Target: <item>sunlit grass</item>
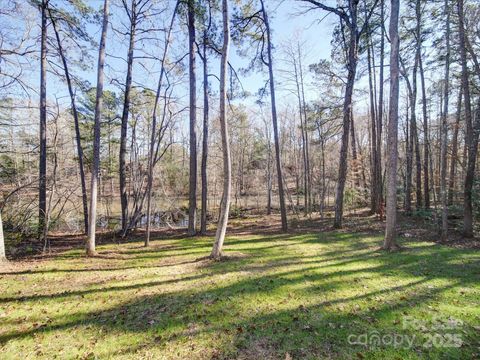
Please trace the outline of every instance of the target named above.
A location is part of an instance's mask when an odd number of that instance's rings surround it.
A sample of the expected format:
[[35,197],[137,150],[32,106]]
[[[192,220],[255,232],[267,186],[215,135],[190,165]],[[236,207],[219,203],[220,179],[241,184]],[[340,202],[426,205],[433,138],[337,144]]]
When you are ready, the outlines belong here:
[[[100,246],[98,259],[85,258],[80,250],[67,252],[51,259],[20,264],[0,276],[0,353],[2,359],[37,358],[149,358],[153,359],[268,358],[373,358],[377,359],[424,358],[471,358],[479,354],[480,296],[480,256],[477,251],[456,249],[423,242],[402,243],[407,248],[399,253],[387,254],[378,250],[381,239],[361,234],[338,233],[249,236],[228,237],[225,248],[226,260],[218,262],[206,260],[212,241],[211,237],[154,241],[151,248],[143,248],[140,243]],[[429,334],[434,335],[432,321],[462,320],[462,325],[452,330],[439,332],[460,334],[462,347],[425,347]],[[373,333],[417,336],[413,347],[384,345],[349,345],[349,336]],[[426,329],[402,329],[405,318],[426,321]]]

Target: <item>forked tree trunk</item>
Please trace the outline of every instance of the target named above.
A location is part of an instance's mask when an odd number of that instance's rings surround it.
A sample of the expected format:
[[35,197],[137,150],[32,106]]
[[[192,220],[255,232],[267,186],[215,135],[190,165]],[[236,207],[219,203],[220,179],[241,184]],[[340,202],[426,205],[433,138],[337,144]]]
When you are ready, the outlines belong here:
[[38,229],[38,235],[40,239],[43,235],[45,226],[46,210],[46,190],[47,150],[47,108],[46,101],[47,51],[47,0],[42,0],[41,5],[41,54],[40,61],[40,127],[39,132],[40,136],[39,141],[39,196]]
[[448,135],[448,125],[447,125],[449,106],[449,88],[450,56],[450,18],[449,1],[445,0],[446,26],[446,44],[445,67],[444,92],[444,105],[441,123],[441,148],[440,171],[440,193],[442,208],[441,242],[446,242],[448,235],[448,209],[447,186],[447,157]]
[[396,240],[397,206],[397,180],[398,140],[398,113],[399,91],[399,37],[398,30],[399,8],[400,7],[399,0],[391,0],[391,11],[389,33],[391,42],[390,65],[390,87],[389,116],[387,140],[387,166],[386,164],[387,176],[386,219],[386,225],[384,243],[383,248],[388,251],[397,249]]
[[194,0],[188,0],[188,22],[189,44],[189,78],[190,86],[189,90],[190,104],[190,139],[189,148],[190,152],[189,167],[189,212],[188,235],[193,237],[196,233],[196,220],[197,206],[196,202],[197,182],[197,145],[196,122],[196,55],[195,32],[195,7]]
[[88,236],[86,247],[86,252],[89,257],[95,255],[95,241],[96,219],[98,184],[100,165],[100,142],[101,128],[100,124],[103,101],[104,70],[106,37],[108,26],[109,0],[105,0],[104,2],[102,30],[99,48],[99,52],[97,72],[97,77],[96,100],[94,118],[94,132],[93,155],[93,159],[91,175],[91,186],[90,209]]
[[220,258],[225,237],[227,227],[230,204],[231,188],[231,161],[229,140],[228,127],[226,116],[226,102],[227,98],[226,89],[226,83],[230,36],[229,23],[229,19],[228,0],[222,0],[223,28],[223,45],[221,55],[220,84],[220,106],[219,115],[222,143],[223,165],[223,192],[220,207],[220,211],[215,240],[211,254],[212,258],[216,259]]
[[136,0],[132,0],[131,6],[130,19],[129,45],[127,57],[127,70],[124,97],[123,109],[121,121],[120,147],[119,154],[119,183],[120,191],[121,209],[122,231],[122,236],[125,236],[128,230],[128,202],[126,180],[126,164],[127,142],[127,138],[128,120],[130,108],[130,96],[132,84],[132,74],[134,54],[134,49],[137,19]]
[[344,198],[344,192],[347,175],[348,163],[348,151],[351,121],[352,107],[352,99],[358,59],[357,11],[358,1],[352,1],[350,7],[351,18],[350,19],[349,32],[348,59],[347,61],[348,73],[343,106],[343,129],[341,141],[340,156],[339,161],[338,178],[335,201],[335,209],[334,228],[338,228],[342,227]]
[[287,231],[288,227],[285,200],[284,186],[282,170],[280,149],[278,129],[277,115],[276,102],[275,87],[273,71],[272,46],[271,41],[271,35],[267,12],[266,12],[263,0],[260,0],[262,8],[263,19],[265,24],[267,41],[268,68],[269,70],[269,80],[271,100],[271,106],[273,127],[275,150],[277,173],[277,182],[279,195],[280,209],[281,213],[282,231]]

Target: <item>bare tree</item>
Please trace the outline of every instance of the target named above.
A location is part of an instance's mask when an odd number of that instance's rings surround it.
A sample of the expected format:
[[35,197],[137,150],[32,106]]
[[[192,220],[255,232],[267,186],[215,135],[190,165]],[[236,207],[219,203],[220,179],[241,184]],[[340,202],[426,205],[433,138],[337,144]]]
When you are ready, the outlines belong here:
[[209,97],[208,62],[209,31],[210,31],[212,24],[211,4],[208,0],[208,20],[203,32],[203,42],[202,47],[203,51],[202,55],[203,67],[203,95],[204,99],[203,120],[202,156],[201,163],[201,181],[202,185],[201,192],[201,224],[200,231],[202,235],[205,235],[207,230],[207,215],[208,181],[207,166],[208,154],[209,120]]
[[478,141],[478,133],[475,133],[472,121],[472,111],[470,91],[469,80],[469,72],[467,64],[467,59],[466,38],[464,20],[464,0],[457,0],[459,35],[460,58],[462,73],[462,84],[464,100],[465,122],[466,126],[465,137],[465,142],[468,156],[464,189],[464,220],[463,233],[465,237],[473,237],[473,219],[472,196]]
[[441,122],[441,150],[440,161],[440,193],[442,208],[441,242],[446,242],[448,235],[448,208],[447,185],[447,157],[448,135],[448,123],[447,125],[448,117],[449,105],[450,57],[450,18],[449,1],[445,0],[445,7],[444,11],[446,16],[446,32],[445,36],[446,40],[445,68],[444,91],[444,105]]
[[279,195],[281,217],[282,227],[282,231],[288,231],[288,226],[285,202],[284,181],[282,171],[281,157],[280,150],[278,127],[276,103],[275,88],[273,69],[272,48],[271,32],[267,13],[264,4],[264,0],[260,0],[262,9],[263,19],[265,26],[267,53],[266,67],[268,65],[269,75],[269,80],[271,103],[272,118],[276,160],[277,174],[277,183]]
[[389,116],[387,140],[387,185],[386,208],[386,225],[384,243],[383,248],[388,251],[397,249],[396,240],[397,206],[397,175],[398,145],[398,114],[399,92],[399,49],[400,41],[398,31],[398,27],[400,0],[391,0],[391,9],[389,30],[389,34],[391,43],[390,64],[390,87]]
[[188,0],[188,11],[188,27],[189,49],[189,75],[190,87],[189,91],[190,105],[190,150],[189,173],[189,212],[188,235],[193,237],[196,233],[196,225],[197,201],[196,197],[197,189],[197,145],[196,122],[196,68],[195,19],[195,4],[194,0]]
[[39,207],[38,234],[40,238],[43,235],[45,226],[46,208],[47,159],[47,120],[46,87],[47,65],[47,12],[48,0],[42,0],[41,5],[41,44],[40,67],[40,132],[39,149],[40,153],[39,164]]
[[108,27],[109,5],[109,0],[104,0],[103,16],[103,20],[99,51],[97,70],[97,77],[96,98],[94,120],[94,132],[93,155],[93,159],[91,175],[91,186],[90,209],[88,236],[86,244],[86,252],[88,256],[94,256],[96,252],[95,249],[95,239],[96,223],[97,207],[98,185],[98,180],[100,171],[100,147],[101,115],[103,103],[104,70],[105,58],[106,37]]
[[126,234],[128,225],[128,201],[126,181],[126,164],[128,120],[130,108],[130,96],[132,85],[132,74],[134,55],[134,50],[136,31],[138,20],[138,16],[137,5],[142,6],[142,0],[137,4],[137,0],[132,0],[130,8],[129,8],[126,0],[121,0],[130,23],[130,28],[128,32],[129,38],[129,45],[127,55],[127,69],[124,96],[123,108],[121,122],[120,146],[119,155],[119,182],[121,206],[122,235]]
[[215,240],[211,254],[212,258],[216,259],[220,258],[225,237],[227,227],[230,204],[231,188],[231,163],[229,139],[228,128],[228,123],[226,117],[226,110],[227,92],[226,94],[227,71],[230,37],[228,0],[222,0],[223,34],[223,45],[221,53],[220,84],[220,104],[219,117],[221,130],[223,162],[223,192],[220,207],[220,211]]
[[79,169],[81,186],[84,221],[84,230],[86,235],[88,231],[88,204],[84,162],[84,154],[81,142],[81,138],[79,120],[78,111],[75,98],[75,93],[73,87],[65,52],[62,45],[58,28],[57,27],[55,19],[50,8],[48,10],[50,19],[54,30],[58,48],[59,55],[62,61],[63,66],[69,93],[74,121],[75,135],[77,151]]
[[[165,127],[161,123],[160,130],[160,136],[157,132],[157,114],[159,102],[161,95],[164,79],[166,76],[166,72],[167,56],[169,51],[171,40],[171,36],[175,19],[180,1],[181,0],[177,0],[166,35],[164,49],[161,60],[161,65],[159,79],[153,108],[148,159],[147,184],[145,195],[147,199],[147,218],[146,231],[145,246],[148,247],[150,242],[151,222],[151,203],[152,197],[153,175],[154,167],[158,160],[158,150],[159,146],[155,146],[161,142],[164,132]],[[163,119],[165,119],[165,109],[168,103],[167,99],[165,97]]]
[[360,38],[363,32],[367,29],[369,20],[379,0],[374,1],[370,9],[365,11],[366,14],[363,20],[363,25],[359,25],[358,18],[358,12],[359,0],[348,0],[346,8],[342,6],[334,7],[325,5],[322,1],[312,0],[300,0],[309,3],[320,9],[334,14],[338,16],[342,30],[345,25],[348,29],[348,39],[344,40],[346,48],[346,53],[347,80],[345,88],[343,111],[343,131],[341,141],[338,175],[335,204],[335,210],[334,227],[339,229],[342,225],[344,198],[344,192],[347,175],[348,155],[352,108],[352,99],[358,60],[358,47]]

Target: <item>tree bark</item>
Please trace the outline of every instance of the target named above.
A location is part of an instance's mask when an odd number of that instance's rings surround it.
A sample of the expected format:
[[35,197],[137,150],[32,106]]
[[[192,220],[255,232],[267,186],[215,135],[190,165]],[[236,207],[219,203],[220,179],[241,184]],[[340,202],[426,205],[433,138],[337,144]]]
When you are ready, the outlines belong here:
[[101,114],[103,103],[104,70],[105,56],[106,38],[108,26],[109,6],[109,0],[104,0],[103,19],[102,30],[99,48],[98,64],[97,69],[97,77],[96,100],[94,118],[94,132],[93,155],[93,160],[91,174],[91,186],[90,209],[88,236],[86,244],[86,252],[88,256],[95,256],[95,245],[96,217],[97,204],[98,182],[100,171],[100,154]]
[[205,236],[207,229],[207,215],[208,181],[207,171],[208,149],[209,123],[209,95],[208,72],[207,45],[208,38],[207,29],[209,29],[211,20],[209,20],[209,26],[205,29],[203,39],[203,95],[204,99],[203,120],[203,130],[202,149],[201,172],[202,189],[201,190],[201,234]]
[[312,197],[311,193],[312,189],[312,179],[309,150],[310,152],[309,145],[308,122],[306,99],[305,101],[305,90],[304,77],[302,63],[302,58],[300,44],[297,42],[297,46],[299,58],[299,66],[300,86],[302,101],[303,114],[304,118],[305,146],[306,167],[307,179],[306,193],[305,194],[307,198],[307,213],[310,213],[312,209]]
[[444,90],[444,105],[441,123],[441,144],[440,175],[440,193],[442,208],[441,242],[446,242],[448,235],[448,209],[447,186],[447,157],[448,135],[448,127],[447,123],[448,119],[449,104],[450,56],[450,18],[449,1],[445,0],[446,30],[446,44],[445,67]]
[[[306,115],[306,111],[304,111],[304,103],[302,103],[302,92],[300,88],[300,83],[299,70],[297,67],[297,61],[294,54],[292,54],[293,60],[295,83],[296,83],[298,104],[299,110],[300,125],[302,148],[302,154],[303,164],[304,174],[303,172],[304,211],[305,217],[308,213],[308,204],[309,174],[307,159],[307,153],[306,130],[306,116],[304,119],[304,114]],[[298,186],[297,188],[297,201],[298,199]],[[300,58],[300,50],[298,54]]]
[[[377,157],[378,157],[376,174],[377,172],[377,180],[379,187],[377,194],[377,213],[383,212],[383,201],[382,158],[382,132],[383,124],[384,102],[384,71],[385,49],[385,27],[383,24],[381,27],[380,51],[379,90],[378,114],[377,119]],[[380,14],[382,25],[384,22],[384,8],[385,10],[384,0],[381,0],[381,10]]]
[[422,170],[422,165],[417,124],[416,110],[417,96],[417,77],[419,60],[421,55],[422,38],[421,29],[421,0],[416,0],[416,40],[417,41],[416,48],[414,72],[413,77],[413,81],[412,118],[412,133],[414,141],[415,149],[416,175],[416,209],[419,210],[422,206],[422,182],[421,178]]
[[288,230],[287,216],[286,211],[283,178],[282,170],[280,149],[278,129],[277,114],[276,104],[275,87],[273,71],[272,48],[271,39],[271,35],[267,12],[265,11],[264,0],[260,0],[262,8],[263,18],[265,24],[267,41],[268,68],[269,70],[269,79],[271,102],[271,107],[273,127],[276,160],[277,174],[277,178],[279,197],[281,215],[282,229],[284,232]]
[[457,0],[458,16],[460,57],[462,70],[462,83],[464,99],[465,117],[466,130],[465,135],[465,140],[468,156],[464,188],[464,220],[463,233],[465,237],[469,238],[473,237],[473,220],[472,197],[477,148],[478,143],[474,140],[477,136],[474,132],[472,121],[472,114],[467,61],[464,19],[464,4],[463,0]]
[[221,54],[220,85],[220,122],[222,143],[223,163],[223,181],[224,179],[222,199],[220,206],[220,212],[214,245],[211,254],[212,258],[217,259],[221,257],[222,249],[225,237],[227,227],[230,204],[231,188],[231,161],[229,140],[228,127],[228,123],[226,117],[226,105],[227,95],[226,93],[227,69],[230,37],[228,0],[222,0],[223,34],[223,46]]
[[346,181],[348,164],[348,151],[351,120],[352,108],[352,99],[358,59],[358,46],[357,11],[358,1],[350,1],[350,12],[351,16],[350,20],[349,31],[350,38],[348,48],[348,64],[347,62],[348,73],[343,106],[343,131],[342,135],[339,161],[338,178],[335,201],[335,209],[334,228],[342,228],[343,213],[344,191]]
[[383,248],[388,251],[397,249],[396,240],[397,206],[396,190],[397,191],[398,131],[398,113],[399,91],[399,40],[398,29],[399,9],[400,7],[399,0],[391,0],[391,10],[389,32],[391,42],[390,65],[390,93],[387,150],[388,161],[387,166],[387,186],[386,209],[386,225],[384,243]]
[[423,179],[424,187],[424,206],[427,211],[430,207],[430,192],[429,169],[429,141],[428,122],[427,105],[426,88],[422,56],[420,51],[419,58],[419,69],[421,82],[422,100],[423,126],[424,139],[423,166],[423,171],[424,175]]
[[190,142],[189,146],[190,150],[189,169],[189,212],[188,235],[193,237],[196,233],[196,223],[197,201],[196,197],[197,189],[197,145],[196,122],[196,69],[195,26],[195,0],[188,0],[188,22],[189,44],[189,77],[190,87],[189,91],[190,103]]
[[129,46],[127,56],[127,69],[122,116],[121,121],[120,147],[119,152],[119,183],[120,191],[121,209],[122,231],[122,236],[125,236],[128,230],[128,202],[126,180],[126,164],[127,142],[128,120],[130,108],[130,96],[132,84],[132,74],[134,55],[134,48],[136,31],[137,19],[136,0],[132,0],[131,4],[130,17]]
[[7,261],[5,249],[5,244],[3,228],[1,213],[0,214],[0,263],[3,263]]
[[372,77],[371,54],[371,41],[368,41],[367,48],[368,77],[369,81],[370,108],[371,126],[371,145],[370,143],[371,153],[371,199],[370,203],[371,207],[371,214],[377,213],[378,208],[378,202],[379,198],[378,193],[380,190],[379,178],[377,173],[378,169],[378,159],[377,136],[377,129],[378,125],[376,120],[377,116],[375,109],[375,101]]
[[453,205],[453,198],[455,190],[455,185],[456,167],[458,159],[458,136],[460,125],[462,110],[462,94],[463,90],[461,86],[460,86],[457,105],[456,121],[454,126],[452,144],[452,151],[450,163],[449,185],[448,196],[448,205]]
[[40,113],[39,164],[39,202],[38,225],[38,234],[39,238],[43,236],[45,224],[46,212],[46,184],[47,180],[46,176],[47,166],[47,106],[46,101],[47,51],[47,12],[48,0],[42,0],[41,5],[41,43],[40,66]]

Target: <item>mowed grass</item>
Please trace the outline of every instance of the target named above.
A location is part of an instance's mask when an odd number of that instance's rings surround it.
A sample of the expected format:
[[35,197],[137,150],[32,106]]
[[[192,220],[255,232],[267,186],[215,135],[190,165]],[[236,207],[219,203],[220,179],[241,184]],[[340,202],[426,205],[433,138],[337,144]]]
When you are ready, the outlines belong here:
[[[5,359],[212,359],[317,359],[330,358],[353,359],[412,359],[423,358],[468,359],[478,357],[480,352],[480,256],[478,251],[452,248],[425,242],[402,240],[403,252],[391,254],[378,251],[382,238],[362,233],[329,232],[300,234],[240,235],[228,237],[225,244],[226,260],[217,262],[203,258],[210,253],[212,237],[156,240],[149,249],[138,243],[100,246],[98,258],[85,258],[81,250],[69,251],[44,260],[34,260],[12,265],[0,274],[0,358]],[[350,344],[367,336],[367,344]],[[415,341],[408,347],[405,336]],[[396,335],[397,346],[389,342]],[[461,344],[450,335],[460,336]],[[383,340],[375,343],[375,334]]]

